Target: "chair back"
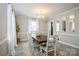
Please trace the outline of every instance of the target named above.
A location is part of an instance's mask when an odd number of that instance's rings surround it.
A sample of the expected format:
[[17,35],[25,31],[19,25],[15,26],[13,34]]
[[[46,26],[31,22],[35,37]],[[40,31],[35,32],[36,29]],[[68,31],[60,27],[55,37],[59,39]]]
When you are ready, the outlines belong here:
[[[49,51],[53,51],[54,53],[54,55],[56,55],[56,51],[57,41],[59,39],[58,35],[54,35],[50,38],[48,38],[46,46],[47,52]],[[47,54],[48,56],[48,53]]]

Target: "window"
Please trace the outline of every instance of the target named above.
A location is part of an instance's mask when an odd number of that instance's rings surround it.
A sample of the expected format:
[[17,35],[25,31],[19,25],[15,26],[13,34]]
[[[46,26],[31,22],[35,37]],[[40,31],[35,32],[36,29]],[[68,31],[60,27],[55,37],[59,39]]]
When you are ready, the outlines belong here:
[[36,32],[37,32],[39,27],[39,24],[37,19],[29,19],[29,33],[33,32],[31,33]]
[[56,24],[56,31],[59,32],[59,21],[57,21]]
[[32,28],[31,28],[33,32],[36,32],[38,29],[38,21],[36,20],[32,20]]
[[32,37],[35,37],[36,39],[36,34],[39,28],[39,26],[38,19],[29,19],[29,33],[31,33]]

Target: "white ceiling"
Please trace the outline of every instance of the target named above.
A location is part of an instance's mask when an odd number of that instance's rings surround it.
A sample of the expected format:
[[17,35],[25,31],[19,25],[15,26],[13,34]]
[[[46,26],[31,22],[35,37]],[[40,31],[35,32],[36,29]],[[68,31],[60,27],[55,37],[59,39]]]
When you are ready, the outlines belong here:
[[[47,17],[51,17],[58,14],[63,12],[74,8],[79,7],[79,3],[13,3],[15,4],[11,4],[13,5],[13,9],[15,10],[16,15],[22,15],[34,18],[36,18],[39,14],[41,12],[41,15],[43,15]],[[39,13],[39,10],[37,12],[37,8],[38,9],[42,9],[42,11],[40,11]]]

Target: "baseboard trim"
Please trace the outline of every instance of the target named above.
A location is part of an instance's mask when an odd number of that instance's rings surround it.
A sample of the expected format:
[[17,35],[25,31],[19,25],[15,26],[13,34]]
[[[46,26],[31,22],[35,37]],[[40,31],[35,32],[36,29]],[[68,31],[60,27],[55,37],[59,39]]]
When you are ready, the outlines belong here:
[[58,41],[58,42],[66,45],[71,46],[75,48],[79,49],[79,46],[78,46],[68,43],[62,41]]
[[74,34],[64,33],[60,33],[60,35],[72,36],[75,37],[73,36],[78,37],[79,37],[79,34]]

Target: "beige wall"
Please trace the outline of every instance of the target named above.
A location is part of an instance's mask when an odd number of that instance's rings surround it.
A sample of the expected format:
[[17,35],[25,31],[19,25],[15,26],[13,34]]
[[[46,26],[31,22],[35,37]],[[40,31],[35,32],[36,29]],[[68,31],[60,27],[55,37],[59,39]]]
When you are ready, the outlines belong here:
[[8,49],[7,40],[7,4],[0,4],[0,55],[7,55],[8,51],[8,50],[7,47]]

